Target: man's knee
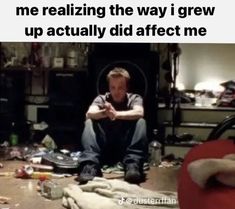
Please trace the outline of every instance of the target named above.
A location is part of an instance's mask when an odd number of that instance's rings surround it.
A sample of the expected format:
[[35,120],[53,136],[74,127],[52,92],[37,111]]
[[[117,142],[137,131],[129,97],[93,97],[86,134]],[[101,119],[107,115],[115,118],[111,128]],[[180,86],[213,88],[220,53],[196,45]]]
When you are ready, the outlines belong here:
[[85,126],[93,126],[93,122],[92,119],[86,119],[85,124]]
[[139,128],[146,129],[146,122],[144,118],[141,118],[137,120],[136,126]]
[[92,133],[93,131],[94,133],[94,121],[91,119],[86,119],[85,124],[84,131],[87,132],[88,131]]

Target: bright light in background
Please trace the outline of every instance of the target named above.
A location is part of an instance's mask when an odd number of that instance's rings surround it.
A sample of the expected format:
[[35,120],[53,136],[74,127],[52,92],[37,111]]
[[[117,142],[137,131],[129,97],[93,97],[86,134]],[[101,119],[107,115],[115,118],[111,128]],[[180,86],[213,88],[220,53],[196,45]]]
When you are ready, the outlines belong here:
[[208,81],[200,82],[195,85],[194,88],[195,91],[202,91],[206,90],[204,91],[220,92],[224,91],[224,87],[219,84],[222,83],[221,81],[211,80]]
[[185,85],[181,82],[177,82],[176,84],[176,88],[180,91],[184,91],[185,89]]
[[[204,92],[203,94],[195,95],[195,106],[211,106],[211,105],[216,103],[217,99],[218,96],[224,91],[224,87],[220,85],[223,82],[216,80],[207,80],[209,81],[200,82],[195,85],[194,89],[195,91],[199,91]],[[209,92],[213,92],[213,97],[209,96],[208,93]]]

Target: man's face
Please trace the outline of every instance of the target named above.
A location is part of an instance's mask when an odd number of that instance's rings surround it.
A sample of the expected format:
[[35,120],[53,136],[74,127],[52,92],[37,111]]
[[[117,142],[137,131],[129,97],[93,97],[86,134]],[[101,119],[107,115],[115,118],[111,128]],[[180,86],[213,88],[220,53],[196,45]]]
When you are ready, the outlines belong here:
[[122,77],[111,77],[109,80],[109,90],[114,101],[118,103],[122,102],[123,101],[124,101],[127,91],[127,83],[126,78]]

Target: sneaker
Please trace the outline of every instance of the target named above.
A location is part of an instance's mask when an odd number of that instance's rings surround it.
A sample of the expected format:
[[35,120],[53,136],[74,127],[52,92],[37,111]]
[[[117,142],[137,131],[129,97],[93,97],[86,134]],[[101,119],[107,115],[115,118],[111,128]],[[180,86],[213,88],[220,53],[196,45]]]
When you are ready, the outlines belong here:
[[125,170],[125,175],[124,177],[125,181],[129,182],[130,183],[135,183],[137,184],[141,182],[142,180],[143,182],[143,172],[141,172],[139,165],[136,163],[129,163],[131,164],[127,164]]
[[79,178],[78,178],[80,183],[82,184],[86,183],[91,180],[95,177],[98,176],[98,177],[102,177],[102,172],[100,168],[97,164],[89,162],[90,163],[85,163],[84,165],[80,165]]

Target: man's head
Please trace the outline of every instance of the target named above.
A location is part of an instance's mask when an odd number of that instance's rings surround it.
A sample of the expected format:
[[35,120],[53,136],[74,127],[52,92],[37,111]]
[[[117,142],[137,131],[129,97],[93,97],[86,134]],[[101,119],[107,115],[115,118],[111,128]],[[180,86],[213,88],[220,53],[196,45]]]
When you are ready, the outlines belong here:
[[109,90],[114,101],[118,103],[122,102],[125,98],[128,89],[128,85],[130,78],[130,76],[128,72],[124,69],[119,67],[116,67],[108,73],[107,78],[109,85]]

